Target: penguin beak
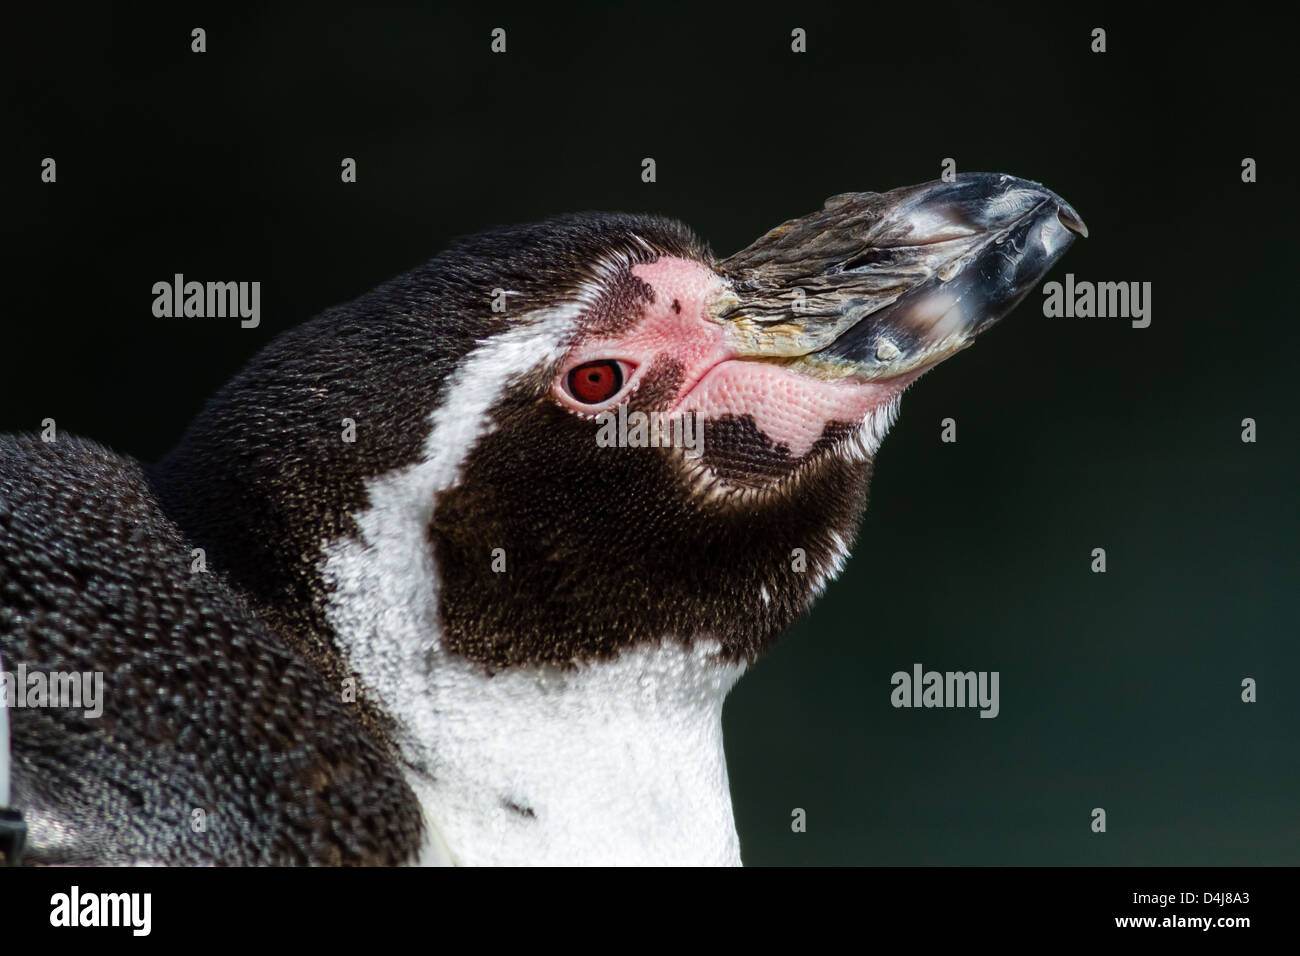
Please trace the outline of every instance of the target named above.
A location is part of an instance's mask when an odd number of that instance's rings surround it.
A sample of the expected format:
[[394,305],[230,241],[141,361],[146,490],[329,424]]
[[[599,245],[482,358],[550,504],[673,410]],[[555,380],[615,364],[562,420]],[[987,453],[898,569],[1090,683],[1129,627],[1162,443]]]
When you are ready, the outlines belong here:
[[972,343],[976,336],[1009,312],[1038,282],[1086,227],[1071,205],[1039,184],[1005,175],[974,173],[883,193],[853,193],[832,197],[819,212],[784,223],[720,264],[719,271],[730,284],[716,312],[738,357],[781,362],[818,377],[873,381],[915,376]]

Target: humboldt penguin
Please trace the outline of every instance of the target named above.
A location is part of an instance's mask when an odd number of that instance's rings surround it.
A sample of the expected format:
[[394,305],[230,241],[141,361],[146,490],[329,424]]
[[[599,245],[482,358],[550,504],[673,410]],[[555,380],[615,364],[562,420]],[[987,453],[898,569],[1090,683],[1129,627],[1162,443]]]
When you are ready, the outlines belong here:
[[[1043,186],[1001,174],[969,174],[888,192],[842,194],[721,261],[682,223],[649,215],[577,214],[465,238],[423,266],[277,337],[209,401],[165,460],[148,467],[77,436],[0,438],[0,653],[7,669],[12,810],[24,820],[28,864],[739,864],[721,730],[723,698],[750,663],[805,613],[844,566],[864,510],[873,462],[906,387],[1008,313],[1085,229],[1074,209]],[[101,714],[54,697],[59,675],[103,675]]]

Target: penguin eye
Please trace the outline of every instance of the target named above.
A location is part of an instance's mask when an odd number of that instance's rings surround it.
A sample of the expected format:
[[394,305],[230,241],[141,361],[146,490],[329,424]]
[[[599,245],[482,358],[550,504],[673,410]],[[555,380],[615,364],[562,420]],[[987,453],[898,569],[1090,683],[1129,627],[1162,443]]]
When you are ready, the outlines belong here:
[[618,393],[623,386],[625,378],[623,363],[616,360],[598,360],[585,363],[573,368],[566,377],[567,390],[572,397],[583,404],[594,405],[608,400]]

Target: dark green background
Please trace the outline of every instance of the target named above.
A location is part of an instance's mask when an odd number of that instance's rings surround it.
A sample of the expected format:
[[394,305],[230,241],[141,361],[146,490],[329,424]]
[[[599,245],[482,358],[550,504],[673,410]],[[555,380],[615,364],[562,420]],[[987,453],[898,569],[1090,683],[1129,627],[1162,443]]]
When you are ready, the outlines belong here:
[[[724,256],[838,191],[885,189],[937,178],[941,160],[1040,180],[1072,202],[1091,227],[1051,277],[1153,282],[1153,325],[1137,331],[1122,319],[1044,319],[1036,292],[1001,326],[911,391],[878,461],[872,503],[854,559],[811,617],[737,687],[724,718],[738,823],[747,863],[1300,863],[1297,679],[1297,346],[1294,56],[1284,26],[1233,8],[1202,19],[1088,6],[996,12],[972,5],[798,4],[543,10],[477,3],[458,11],[413,7],[360,12],[334,3],[233,15],[225,7],[10,10],[3,49],[3,320],[0,430],[36,429],[42,417],[146,460],[165,452],[203,400],[276,333],[426,260],[457,234],[589,208],[661,212],[685,219]],[[153,318],[151,284],[173,275],[262,281],[262,326]],[[1001,717],[981,721],[973,710],[893,710],[889,675],[918,661],[937,670],[1000,670]],[[359,184],[339,183],[341,157],[358,159]],[[1091,27],[1108,28],[1109,53],[1089,53]],[[58,185],[39,183],[41,157],[57,158]],[[189,53],[191,27],[207,28],[209,53]],[[489,54],[489,31],[507,28],[509,53]],[[1259,160],[1259,183],[1240,183],[1241,157]],[[788,52],[792,27],[808,30],[809,53]],[[959,443],[939,442],[939,420],[957,418]],[[1109,572],[1089,573],[1091,548],[1107,548]],[[1259,703],[1239,701],[1242,677],[1259,680]],[[1108,833],[1090,833],[1090,810],[1108,810]],[[1259,421],[1256,445],[1238,440],[1245,416]],[[790,833],[791,808],[807,809],[808,832]],[[657,159],[658,183],[640,182],[642,157]]]

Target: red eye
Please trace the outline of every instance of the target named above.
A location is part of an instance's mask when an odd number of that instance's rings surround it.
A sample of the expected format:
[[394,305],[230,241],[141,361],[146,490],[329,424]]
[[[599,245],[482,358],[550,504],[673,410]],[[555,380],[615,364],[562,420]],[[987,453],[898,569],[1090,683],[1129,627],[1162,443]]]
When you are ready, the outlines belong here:
[[579,401],[586,404],[598,404],[607,400],[617,394],[623,385],[624,378],[622,369],[619,362],[612,360],[599,360],[579,365],[570,371],[567,380],[569,393]]

